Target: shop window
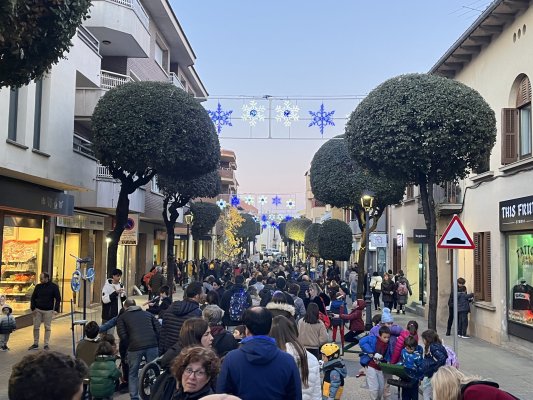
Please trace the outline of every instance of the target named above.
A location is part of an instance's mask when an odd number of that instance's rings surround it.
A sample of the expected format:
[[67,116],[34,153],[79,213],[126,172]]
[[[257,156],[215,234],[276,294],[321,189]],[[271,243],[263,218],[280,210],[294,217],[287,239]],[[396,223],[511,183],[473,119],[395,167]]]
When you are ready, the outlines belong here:
[[474,239],[475,248],[474,253],[474,289],[475,299],[478,301],[492,302],[491,283],[491,236],[490,232],[474,232]]
[[508,283],[509,287],[508,306],[508,319],[513,322],[533,327],[533,313],[532,309],[533,285],[533,234],[512,234],[508,236],[508,252],[507,256],[508,268]]

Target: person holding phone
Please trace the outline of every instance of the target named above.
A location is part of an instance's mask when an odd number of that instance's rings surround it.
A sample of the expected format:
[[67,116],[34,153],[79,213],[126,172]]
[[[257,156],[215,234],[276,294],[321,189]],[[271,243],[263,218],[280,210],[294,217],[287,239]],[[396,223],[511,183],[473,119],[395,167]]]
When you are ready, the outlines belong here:
[[119,269],[114,269],[111,274],[111,278],[106,280],[102,290],[102,324],[117,316],[127,296],[123,284],[121,283],[122,271]]

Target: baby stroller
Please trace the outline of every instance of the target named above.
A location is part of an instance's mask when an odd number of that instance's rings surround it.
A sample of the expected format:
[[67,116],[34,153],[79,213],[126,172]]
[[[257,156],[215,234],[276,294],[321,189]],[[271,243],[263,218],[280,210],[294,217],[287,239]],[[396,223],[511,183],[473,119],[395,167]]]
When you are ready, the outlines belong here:
[[160,363],[161,357],[157,357],[154,361],[145,364],[141,370],[140,377],[140,388],[139,393],[142,400],[150,400],[151,398],[152,388],[155,383],[157,379],[164,371]]

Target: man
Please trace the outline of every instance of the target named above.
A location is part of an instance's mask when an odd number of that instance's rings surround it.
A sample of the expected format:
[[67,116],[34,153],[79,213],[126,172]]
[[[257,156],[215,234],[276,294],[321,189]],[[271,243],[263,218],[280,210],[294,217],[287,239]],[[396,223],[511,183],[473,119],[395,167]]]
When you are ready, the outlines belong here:
[[[284,294],[287,304],[293,305],[294,307],[294,300],[291,295],[287,292],[286,291],[286,279],[282,277],[277,277],[275,281],[275,291],[280,291]],[[271,300],[273,293],[271,292],[267,292],[261,299],[260,305],[262,306],[266,306]]]
[[268,336],[272,322],[272,313],[264,307],[252,307],[245,311],[243,321],[246,328],[246,337],[242,340],[239,348],[228,353],[224,359],[217,382],[217,393],[223,393],[232,394],[244,400],[281,400],[290,399],[301,400],[302,396],[299,370],[292,356],[278,348],[274,339]]
[[225,291],[220,301],[220,307],[224,310],[223,323],[227,328],[241,325],[243,316],[246,309],[252,306],[252,301],[250,296],[247,292],[244,283],[245,279],[243,275],[237,275],[234,279],[234,285],[229,289]]
[[[123,284],[120,281],[122,276],[122,272],[119,268],[112,271],[112,278],[106,280],[102,290],[102,324],[118,316],[119,312],[122,307],[122,303],[126,300],[126,295]],[[112,332],[114,328],[110,330]]]
[[197,317],[201,317],[202,313],[199,307],[200,300],[203,293],[203,287],[201,282],[193,282],[188,285],[185,291],[185,299],[182,301],[176,301],[172,303],[168,309],[163,312],[160,316],[162,319],[162,326],[159,346],[160,354],[164,353],[178,341],[180,331],[184,321],[190,318]]
[[139,387],[138,379],[141,362],[143,358],[149,363],[158,357],[158,341],[160,329],[160,325],[155,316],[136,305],[135,300],[129,299],[124,302],[124,311],[117,321],[117,329],[120,340],[128,342],[127,355],[127,361],[129,366],[128,387],[131,400],[139,400],[139,395],[138,391]]
[[[453,291],[453,287],[452,289],[449,298],[448,305],[449,311],[449,315],[447,323],[446,337],[451,335],[451,328],[453,323],[454,317],[454,306]],[[465,279],[461,277],[460,276],[457,280],[458,293],[460,287],[464,287],[466,283]]]
[[39,345],[40,327],[41,323],[44,323],[45,328],[44,341],[44,350],[49,350],[49,344],[51,333],[51,329],[52,317],[58,314],[60,309],[61,297],[59,287],[54,283],[50,281],[49,273],[44,272],[40,274],[40,283],[36,285],[31,297],[30,306],[33,313],[34,335],[34,344],[27,349],[32,350],[38,349]]
[[162,268],[161,266],[157,266],[149,282],[150,289],[153,296],[154,297],[159,295],[161,287],[165,284],[165,279],[162,273]]
[[70,356],[57,352],[52,351],[48,352],[39,352],[25,356],[22,360],[13,366],[8,386],[8,397],[12,400],[48,400],[52,399],[57,400],[81,400],[83,389],[83,379],[90,374],[87,367],[82,360],[77,360]]

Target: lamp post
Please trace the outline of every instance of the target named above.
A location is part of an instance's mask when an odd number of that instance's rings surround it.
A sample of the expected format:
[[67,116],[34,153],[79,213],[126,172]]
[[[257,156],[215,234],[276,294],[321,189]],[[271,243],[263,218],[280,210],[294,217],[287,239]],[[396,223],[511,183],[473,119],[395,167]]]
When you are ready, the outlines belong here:
[[187,226],[187,239],[186,258],[187,262],[189,262],[189,250],[190,230],[190,226],[192,223],[194,219],[194,215],[189,211],[184,215],[184,219]]
[[373,207],[374,196],[373,193],[365,191],[362,195],[360,201],[361,201],[361,205],[365,212],[365,262],[367,278],[367,289],[365,295],[366,315],[365,330],[370,331],[372,327],[372,307],[371,303],[370,282],[371,279],[370,274],[371,270],[369,260],[369,226],[370,228],[369,220],[370,212]]

